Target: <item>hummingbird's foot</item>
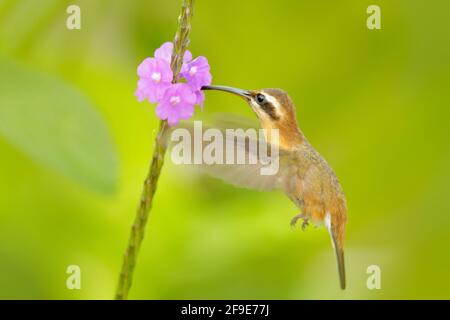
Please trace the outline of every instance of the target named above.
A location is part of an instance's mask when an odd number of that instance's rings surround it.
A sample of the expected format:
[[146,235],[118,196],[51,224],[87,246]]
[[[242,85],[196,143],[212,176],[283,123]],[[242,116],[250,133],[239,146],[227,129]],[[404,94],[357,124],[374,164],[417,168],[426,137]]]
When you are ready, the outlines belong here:
[[294,227],[299,219],[303,219],[302,225],[301,227],[303,231],[304,231],[309,224],[309,221],[307,217],[303,214],[297,214],[299,215],[294,216],[291,221],[291,226]]
[[297,215],[292,218],[290,223],[291,227],[295,227],[296,224],[298,220],[303,218],[304,216],[303,214],[299,214]]
[[306,218],[303,218],[302,227],[301,226],[302,230],[303,231],[305,230],[308,225],[309,227],[309,222],[308,218],[304,217]]

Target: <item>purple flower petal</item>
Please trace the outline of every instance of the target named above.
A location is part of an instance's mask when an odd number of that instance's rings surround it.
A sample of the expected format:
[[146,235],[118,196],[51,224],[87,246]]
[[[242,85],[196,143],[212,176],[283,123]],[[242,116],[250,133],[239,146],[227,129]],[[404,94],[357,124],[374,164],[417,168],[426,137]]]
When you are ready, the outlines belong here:
[[160,101],[156,109],[157,116],[163,120],[167,120],[168,124],[172,126],[178,124],[179,121],[190,118],[194,112],[194,105],[197,99],[196,95],[188,85],[183,83],[179,83],[175,84],[172,84],[165,92],[163,97]]
[[[173,51],[173,43],[171,42],[165,42],[161,47],[155,50],[154,54],[155,58],[160,59],[167,61],[170,65]],[[192,53],[188,50],[186,50],[183,59],[183,63],[187,63],[192,60]]]
[[211,84],[212,78],[210,72],[210,68],[207,58],[200,56],[195,59],[188,63],[187,63],[185,68],[182,68],[182,76],[186,79],[188,84],[195,90],[200,90],[202,86]]
[[139,102],[143,102],[146,98],[147,97],[146,93],[138,88],[137,88],[135,92],[135,96],[136,96]]
[[204,93],[200,90],[202,86],[210,84],[212,79],[210,72],[210,68],[207,58],[200,56],[193,60],[191,52],[187,50],[184,55],[179,78],[185,78],[186,83],[180,83],[172,84],[173,77],[173,73],[170,66],[174,44],[171,42],[166,42],[159,48],[155,50],[154,58],[147,58],[138,66],[137,71],[139,78],[135,95],[140,102],[146,99],[153,103],[158,103],[156,109],[156,113],[159,118],[167,121],[170,126],[177,125],[179,121],[190,118],[194,112],[194,105],[200,105],[202,109],[205,98]]
[[161,47],[155,50],[154,54],[155,58],[161,59],[166,61],[169,63],[171,62],[171,58],[173,50],[173,43],[171,42],[165,42],[165,43],[161,45]]
[[193,57],[191,52],[188,50],[186,50],[183,58],[183,62],[186,63],[190,62],[191,61]]
[[139,101],[143,101],[146,97],[152,103],[158,102],[162,97],[165,91],[170,85],[173,77],[173,73],[168,62],[162,59],[146,58],[138,67],[137,72],[140,77],[135,95],[136,95]]
[[203,91],[202,90],[198,90],[194,92],[196,96],[196,100],[195,104],[200,106],[203,111],[205,96],[205,95]]
[[171,82],[173,77],[173,73],[170,67],[170,64],[164,60],[160,59],[150,58],[146,58],[138,67],[137,72],[138,76],[142,78],[147,78],[152,80],[155,84],[159,84],[161,82]]
[[137,90],[141,92],[140,97],[144,96],[148,98],[149,102],[154,103],[159,102],[162,98],[165,92],[170,86],[172,84],[168,83],[164,82],[164,83],[155,84],[150,80],[145,78],[141,78],[138,82],[138,86]]

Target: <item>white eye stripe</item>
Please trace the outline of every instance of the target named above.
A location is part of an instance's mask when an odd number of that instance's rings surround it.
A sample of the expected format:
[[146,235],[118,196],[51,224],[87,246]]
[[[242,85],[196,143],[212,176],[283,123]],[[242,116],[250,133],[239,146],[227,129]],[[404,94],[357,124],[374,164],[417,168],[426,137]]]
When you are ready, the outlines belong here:
[[264,95],[267,101],[277,110],[281,109],[280,108],[279,101],[278,103],[277,99],[270,95],[264,92],[262,92]]

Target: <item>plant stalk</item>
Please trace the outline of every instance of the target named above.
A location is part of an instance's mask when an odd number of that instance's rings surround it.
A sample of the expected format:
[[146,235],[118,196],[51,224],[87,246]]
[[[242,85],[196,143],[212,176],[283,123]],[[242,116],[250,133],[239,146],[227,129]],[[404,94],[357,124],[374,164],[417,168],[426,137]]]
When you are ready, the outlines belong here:
[[[137,211],[131,230],[128,244],[124,256],[118,284],[115,296],[116,300],[123,300],[128,298],[129,291],[132,285],[133,275],[142,241],[144,237],[146,226],[153,203],[158,181],[164,162],[164,157],[167,149],[166,136],[168,126],[166,120],[161,120],[158,133],[155,139],[154,149],[149,171],[145,181]],[[174,47],[172,55],[171,66],[174,75],[172,83],[176,83],[180,72],[183,61],[183,57],[189,43],[188,37],[190,31],[191,19],[193,14],[194,0],[183,0],[181,12],[178,22],[178,27],[174,41]]]

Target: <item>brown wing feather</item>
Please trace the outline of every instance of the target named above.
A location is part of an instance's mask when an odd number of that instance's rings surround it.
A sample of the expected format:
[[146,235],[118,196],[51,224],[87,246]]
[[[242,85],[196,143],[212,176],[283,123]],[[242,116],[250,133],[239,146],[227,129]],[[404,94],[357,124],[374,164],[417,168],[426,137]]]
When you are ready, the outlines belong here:
[[[265,191],[277,189],[286,189],[286,185],[290,176],[286,166],[282,165],[288,161],[293,161],[289,159],[290,154],[284,150],[279,150],[277,160],[278,158],[279,168],[277,173],[273,175],[265,175],[261,174],[261,169],[268,165],[261,163],[259,153],[259,147],[264,147],[271,152],[275,146],[267,144],[264,140],[259,137],[253,137],[238,135],[231,135],[225,130],[230,129],[236,129],[236,123],[233,123],[232,117],[228,117],[225,123],[214,124],[214,129],[220,130],[224,137],[236,139],[232,150],[228,150],[224,142],[222,152],[224,161],[230,151],[236,156],[240,152],[245,155],[246,164],[204,164],[191,164],[185,165],[199,170],[209,175],[222,180],[230,184],[240,187]],[[194,148],[194,143],[193,139],[194,133],[194,127],[193,123],[182,123],[181,128],[188,130],[191,138],[191,163],[193,162]],[[256,164],[249,164],[248,160],[251,156],[258,160]],[[202,151],[210,142],[208,141],[202,141]],[[203,125],[203,132],[209,128]],[[255,149],[250,147],[252,145],[259,146]]]

